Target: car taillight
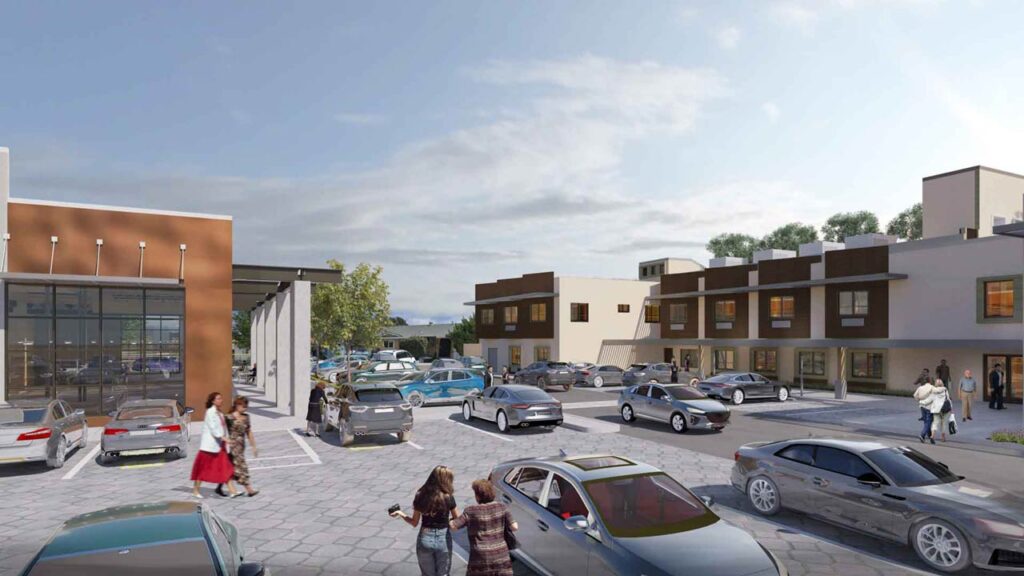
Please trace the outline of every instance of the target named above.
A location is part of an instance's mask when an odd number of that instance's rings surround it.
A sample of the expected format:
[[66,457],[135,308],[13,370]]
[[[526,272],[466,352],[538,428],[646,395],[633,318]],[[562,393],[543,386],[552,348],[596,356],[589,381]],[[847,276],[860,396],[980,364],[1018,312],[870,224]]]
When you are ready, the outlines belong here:
[[737,463],[740,459],[740,452],[738,451],[737,450],[734,454],[734,459]]
[[412,409],[412,405],[409,403],[404,403],[399,406],[403,410],[408,411]]
[[115,436],[121,434],[125,434],[129,432],[127,429],[111,428],[104,428],[104,436]]
[[531,406],[528,404],[514,404],[510,406],[512,407],[510,408],[517,409],[527,409]]
[[17,437],[17,441],[28,441],[46,439],[51,436],[51,430],[48,428],[41,428],[28,432],[22,433]]
[[367,411],[369,407],[368,406],[354,405],[350,405],[349,408],[350,411],[356,413],[363,413]]
[[173,425],[163,425],[158,427],[157,430],[160,432],[181,432],[181,426],[176,424]]
[[590,374],[590,372],[586,370],[578,371],[581,372],[579,373],[585,376],[589,376]]

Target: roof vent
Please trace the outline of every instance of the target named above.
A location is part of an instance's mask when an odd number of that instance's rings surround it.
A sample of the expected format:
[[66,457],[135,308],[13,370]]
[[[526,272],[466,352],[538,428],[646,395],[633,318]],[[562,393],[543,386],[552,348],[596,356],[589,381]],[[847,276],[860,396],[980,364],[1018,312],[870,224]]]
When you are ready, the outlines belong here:
[[890,245],[897,243],[897,237],[880,233],[867,233],[844,238],[847,249],[861,248]]
[[821,241],[813,241],[815,242],[805,243],[799,245],[798,253],[800,257],[809,256],[819,256],[828,251],[844,249],[845,245],[841,242]]
[[709,268],[717,268],[740,265],[747,264],[747,259],[740,257],[727,256],[723,257],[713,258],[709,260]]
[[761,261],[770,260],[775,260],[796,257],[797,252],[793,250],[771,249],[757,250],[753,254],[753,263],[757,263]]

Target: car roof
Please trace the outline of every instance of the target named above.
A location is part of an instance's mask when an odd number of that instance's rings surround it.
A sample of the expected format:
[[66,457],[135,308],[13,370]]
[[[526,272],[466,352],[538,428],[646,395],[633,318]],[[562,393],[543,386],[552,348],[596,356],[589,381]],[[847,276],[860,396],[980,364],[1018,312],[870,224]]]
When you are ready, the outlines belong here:
[[[604,454],[591,454],[526,458],[504,462],[500,466],[511,468],[534,465],[538,465],[556,469],[559,473],[583,483],[594,480],[598,480],[643,474],[661,473],[663,471],[653,466],[624,457],[606,453]],[[627,464],[595,468],[587,470],[573,463],[573,462],[592,458],[615,458],[623,461]]]
[[138,407],[144,407],[167,406],[176,407],[178,401],[171,399],[142,399],[138,400],[132,400],[124,402],[119,409]]
[[493,387],[504,389],[514,394],[515,393],[523,391],[529,391],[529,390],[546,392],[535,386],[524,385],[510,384],[500,384]]
[[352,387],[356,392],[366,390],[382,389],[397,390],[396,386],[389,382],[365,382],[361,383],[346,383],[344,384]]
[[30,399],[28,400],[19,400],[16,404],[0,403],[0,409],[37,409],[46,408],[59,400],[48,400]]
[[177,501],[168,501],[157,503],[126,505],[108,508],[73,517],[64,523],[40,552],[40,560],[62,556],[81,554],[114,548],[131,548],[204,537],[200,505],[193,502]]
[[810,438],[798,438],[785,441],[790,444],[804,444],[833,447],[847,450],[853,452],[862,453],[874,450],[890,448],[895,446],[877,441],[865,441],[839,438],[821,437],[812,437]]

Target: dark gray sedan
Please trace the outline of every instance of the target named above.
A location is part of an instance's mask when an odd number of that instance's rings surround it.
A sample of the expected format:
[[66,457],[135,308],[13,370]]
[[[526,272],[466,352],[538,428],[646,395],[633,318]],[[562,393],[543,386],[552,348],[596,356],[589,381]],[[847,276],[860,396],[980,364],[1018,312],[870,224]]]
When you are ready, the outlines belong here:
[[63,466],[70,450],[87,446],[88,428],[84,411],[73,409],[63,400],[21,402],[16,406],[0,405],[0,463],[27,462],[34,461],[45,462],[50,468],[59,468]]
[[991,570],[1024,572],[1024,502],[997,488],[970,481],[951,472],[946,466],[911,448],[875,442],[814,438],[759,443],[743,445],[737,453],[731,479],[733,486],[744,493],[755,510],[764,515],[773,515],[783,508],[805,513],[851,529],[912,547],[924,563],[934,570],[950,573],[962,571],[973,565]]
[[168,453],[181,458],[188,457],[191,416],[193,409],[184,407],[174,400],[149,399],[129,401],[123,404],[119,410],[111,414],[111,419],[104,428],[101,440],[101,459],[108,461],[119,456],[128,456],[161,453]]
[[680,384],[665,385],[655,384],[642,384],[623,389],[620,393],[618,401],[619,412],[625,422],[630,423],[640,418],[668,423],[676,433],[684,433],[691,429],[721,430],[729,422],[730,410],[718,401],[710,399],[694,387]]
[[505,433],[515,427],[545,426],[554,427],[562,424],[563,419],[561,403],[545,391],[531,386],[517,385],[500,385],[486,388],[482,391],[474,390],[464,400],[462,408],[463,418],[467,421],[477,418],[495,422],[500,432]]
[[611,385],[615,386],[623,384],[623,378],[624,370],[615,365],[603,365],[585,364],[575,366],[576,381],[576,385],[588,385],[596,388],[600,388],[606,385]]
[[567,362],[539,361],[531,364],[515,373],[514,378],[515,383],[535,386],[539,388],[544,389],[551,385],[559,386],[565,390],[571,389],[575,382],[575,376],[574,369]]
[[[631,365],[624,373],[622,377],[622,384],[629,386],[640,383],[671,383],[672,369],[671,363],[661,362],[663,363],[640,363]],[[690,372],[677,368],[677,383],[685,383],[696,384],[700,377],[697,372]]]
[[529,458],[498,464],[489,475],[501,501],[508,505],[520,529],[515,533],[520,546],[511,554],[540,574],[591,576],[643,575],[650,576],[775,576],[788,574],[780,562],[746,532],[719,518],[711,509],[711,499],[703,501],[658,468],[617,456],[599,455],[594,456]]
[[742,404],[745,400],[763,398],[775,399],[781,402],[787,401],[791,393],[787,385],[773,381],[757,373],[740,373],[728,372],[717,374],[701,381],[697,385],[700,390],[710,397],[732,402],[735,405]]

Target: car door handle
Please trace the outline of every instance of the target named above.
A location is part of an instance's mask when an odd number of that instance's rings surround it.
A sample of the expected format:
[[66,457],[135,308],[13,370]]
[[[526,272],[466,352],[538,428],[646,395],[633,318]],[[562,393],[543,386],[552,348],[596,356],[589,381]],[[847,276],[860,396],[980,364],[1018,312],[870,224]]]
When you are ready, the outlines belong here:
[[812,483],[817,486],[821,487],[825,487],[829,485],[828,481],[822,478],[818,477],[814,477],[812,480]]
[[512,501],[510,497],[506,495],[503,494],[501,497],[502,501],[507,504],[511,504]]
[[549,530],[549,526],[543,521],[538,519],[537,524],[538,526],[541,531],[545,531],[545,532]]
[[904,501],[907,499],[904,497],[892,494],[884,493],[883,492],[883,496],[884,496],[891,499],[899,501]]

